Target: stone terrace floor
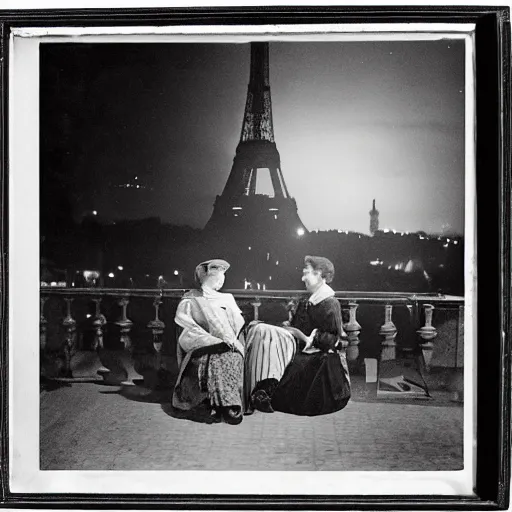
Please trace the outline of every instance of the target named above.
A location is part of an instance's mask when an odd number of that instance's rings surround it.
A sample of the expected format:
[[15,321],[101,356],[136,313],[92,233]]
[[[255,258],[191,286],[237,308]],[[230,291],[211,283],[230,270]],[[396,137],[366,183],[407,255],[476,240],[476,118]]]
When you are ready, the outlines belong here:
[[451,404],[443,395],[427,402],[409,400],[405,403],[392,403],[366,399],[357,393],[343,411],[320,417],[300,417],[278,413],[269,414],[259,413],[246,417],[241,425],[211,424],[182,418],[170,407],[170,391],[156,394],[140,386],[124,388],[96,383],[73,383],[60,385],[41,392],[41,423],[40,427],[41,469],[68,470],[335,470],[462,470],[462,446],[463,406]]

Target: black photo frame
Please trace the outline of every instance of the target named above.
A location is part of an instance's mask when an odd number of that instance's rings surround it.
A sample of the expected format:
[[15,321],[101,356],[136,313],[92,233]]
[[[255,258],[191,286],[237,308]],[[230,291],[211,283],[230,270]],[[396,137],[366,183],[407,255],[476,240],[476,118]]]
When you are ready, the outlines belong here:
[[[511,250],[510,91],[510,13],[507,7],[237,7],[219,8],[120,9],[0,11],[0,119],[0,192],[1,196],[0,277],[1,380],[2,396],[1,421],[1,458],[2,506],[13,508],[92,508],[227,509],[376,510],[492,510],[508,508],[510,492],[511,350],[510,333]],[[16,235],[9,228],[9,183],[13,176],[10,171],[9,132],[13,122],[9,109],[11,38],[13,30],[38,27],[114,27],[202,25],[272,25],[402,23],[419,23],[474,24],[476,103],[476,192],[477,196],[476,237],[477,314],[478,320],[476,358],[477,373],[476,446],[476,470],[473,496],[407,495],[273,495],[264,493],[250,495],[204,494],[145,495],[141,494],[45,494],[13,493],[10,488],[10,466],[13,456],[9,443],[9,416],[12,411],[13,390],[9,383],[12,344],[10,314],[14,293],[22,293],[10,279],[9,269],[16,264],[9,251],[10,241]]]

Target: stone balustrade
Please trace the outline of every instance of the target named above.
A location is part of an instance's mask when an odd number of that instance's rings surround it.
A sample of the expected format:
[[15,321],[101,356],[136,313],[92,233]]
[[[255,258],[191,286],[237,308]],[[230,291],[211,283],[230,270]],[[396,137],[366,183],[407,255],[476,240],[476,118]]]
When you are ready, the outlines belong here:
[[[152,386],[166,385],[165,375],[175,375],[177,371],[176,354],[177,333],[174,318],[177,306],[185,290],[41,288],[40,336],[41,372],[47,378],[70,380],[101,379],[108,383],[132,386],[136,380],[143,379]],[[336,296],[341,303],[347,337],[344,341],[348,359],[355,372],[364,367],[366,357],[382,361],[398,358],[408,353],[422,354],[426,372],[434,367],[463,368],[463,320],[464,303],[462,298],[420,294],[388,293],[337,292]],[[289,319],[289,302],[305,294],[298,291],[272,291],[228,290],[234,295],[247,321],[256,319],[276,324]]]

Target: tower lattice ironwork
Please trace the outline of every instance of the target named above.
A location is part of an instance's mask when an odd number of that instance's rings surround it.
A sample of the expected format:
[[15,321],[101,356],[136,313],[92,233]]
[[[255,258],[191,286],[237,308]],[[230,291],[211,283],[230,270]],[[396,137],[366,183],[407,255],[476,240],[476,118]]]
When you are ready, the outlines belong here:
[[[253,42],[251,46],[251,56],[250,77],[241,134],[230,174],[221,195],[217,196],[212,215],[205,229],[209,231],[250,229],[253,233],[269,236],[301,236],[307,231],[298,215],[296,201],[290,195],[286,186],[281,168],[280,156],[275,143],[269,75],[269,44],[265,42]],[[265,172],[269,173],[273,195],[257,193],[258,178]]]

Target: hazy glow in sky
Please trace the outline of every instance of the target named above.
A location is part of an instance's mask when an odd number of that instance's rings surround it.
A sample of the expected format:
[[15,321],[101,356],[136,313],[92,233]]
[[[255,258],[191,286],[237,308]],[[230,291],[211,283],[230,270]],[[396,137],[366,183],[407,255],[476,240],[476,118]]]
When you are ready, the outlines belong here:
[[[373,197],[380,212],[380,226],[406,231],[463,231],[464,192],[464,42],[445,40],[424,42],[270,43],[270,73],[275,137],[288,190],[296,198],[301,219],[309,229],[342,229],[367,232]],[[47,130],[49,142],[59,134],[60,144],[57,150],[42,140],[42,171],[50,182],[55,171],[71,174],[80,209],[95,209],[106,218],[161,217],[163,221],[202,227],[208,221],[216,195],[221,193],[227,180],[240,136],[249,72],[250,48],[245,44],[207,44],[127,45],[55,45],[43,49],[42,72],[42,128]],[[140,191],[139,200],[125,189],[113,189],[113,185],[130,181],[135,176],[153,190]],[[57,121],[45,119],[45,107]]]

